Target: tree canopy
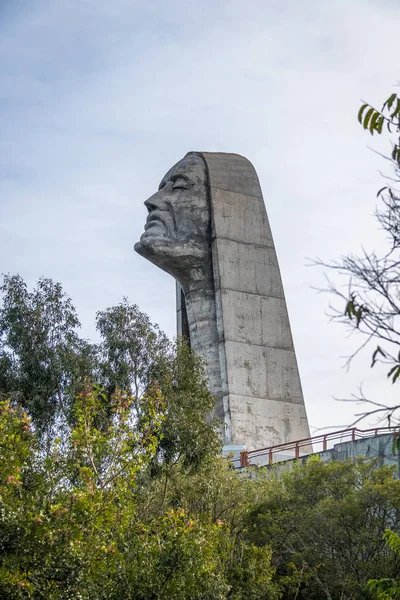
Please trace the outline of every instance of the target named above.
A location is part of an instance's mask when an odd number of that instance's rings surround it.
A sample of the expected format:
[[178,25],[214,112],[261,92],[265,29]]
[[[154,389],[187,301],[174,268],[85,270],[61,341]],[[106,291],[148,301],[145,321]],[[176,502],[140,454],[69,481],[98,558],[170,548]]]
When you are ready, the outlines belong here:
[[205,384],[203,365],[184,342],[171,342],[138,308],[125,299],[119,304],[96,314],[100,340],[96,345],[79,337],[79,322],[72,302],[57,283],[42,279],[31,293],[20,277],[8,275],[3,282],[3,305],[0,311],[2,377],[0,381],[0,596],[5,599],[62,600],[172,599],[177,600],[297,600],[301,598],[339,600],[372,598],[398,587],[399,557],[384,541],[384,534],[395,549],[395,536],[399,535],[400,484],[390,469],[366,463],[324,463],[314,459],[285,473],[259,469],[240,474],[221,455],[219,424],[211,418],[214,401]]

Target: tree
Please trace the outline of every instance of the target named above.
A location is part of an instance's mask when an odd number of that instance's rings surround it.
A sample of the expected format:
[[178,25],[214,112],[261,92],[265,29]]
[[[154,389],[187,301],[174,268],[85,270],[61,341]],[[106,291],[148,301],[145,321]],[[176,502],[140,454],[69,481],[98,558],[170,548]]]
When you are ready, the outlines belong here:
[[[400,102],[400,96],[394,93],[384,102],[381,111],[364,102],[359,111],[358,118],[363,127],[372,134],[386,131],[397,136],[396,141],[392,141],[392,151],[389,159],[395,176],[386,178],[387,184],[379,190],[377,195],[382,204],[376,212],[376,219],[387,236],[389,249],[381,256],[373,251],[363,250],[360,256],[347,255],[339,261],[328,263],[318,260],[317,264],[325,266],[345,277],[347,282],[346,291],[328,279],[328,291],[343,301],[342,308],[332,307],[333,319],[346,324],[350,331],[356,331],[363,336],[363,341],[347,363],[362,349],[369,344],[376,344],[372,354],[372,367],[378,362],[388,364],[388,376],[394,384],[400,375],[400,244],[400,196],[396,186],[400,181]],[[371,404],[372,408],[360,414],[355,423],[372,414],[390,422],[395,418],[400,405],[392,407],[369,400],[362,395],[360,399]]]
[[[0,419],[0,597],[6,600],[70,600],[164,599],[185,600],[293,600],[302,598],[340,600],[371,597],[374,583],[366,592],[367,581],[390,580],[393,590],[400,559],[384,543],[382,535],[389,526],[396,536],[400,528],[400,484],[389,469],[374,470],[372,465],[312,462],[280,477],[261,470],[243,478],[221,456],[219,424],[212,419],[214,400],[206,386],[203,363],[182,340],[171,344],[138,308],[125,300],[119,305],[98,313],[97,321],[101,339],[97,345],[79,339],[76,311],[59,284],[43,279],[30,294],[21,278],[8,276],[3,287],[5,301],[0,313],[2,344]],[[61,382],[61,402],[54,382]],[[46,423],[46,407],[54,410]],[[47,445],[43,452],[44,431]]]
[[[96,429],[94,423],[98,410],[103,409],[97,392],[88,387],[79,397],[75,406],[76,425],[63,440],[53,439],[49,456],[45,457],[40,451],[37,435],[31,430],[29,418],[20,408],[13,409],[8,401],[0,405],[0,423],[2,446],[0,469],[1,493],[0,589],[2,598],[67,598],[90,597],[90,591],[94,587],[93,578],[104,578],[103,561],[107,564],[109,554],[113,556],[113,540],[124,526],[120,518],[119,502],[123,499],[129,500],[129,490],[141,465],[154,451],[154,437],[151,432],[159,426],[157,411],[151,410],[157,403],[157,398],[147,398],[149,421],[147,429],[132,431],[129,425],[129,398],[124,395],[115,395],[113,401],[113,418],[106,432]],[[87,588],[81,597],[82,583],[87,577]]]
[[[100,389],[87,386],[76,400],[74,425],[63,440],[53,439],[49,456],[45,457],[39,450],[37,434],[32,430],[29,419],[19,406],[15,410],[8,401],[0,404],[0,433],[2,444],[0,463],[0,594],[5,600],[30,598],[52,600],[111,600],[115,599],[236,600],[254,599],[277,600],[281,597],[278,584],[274,583],[270,549],[245,544],[239,533],[241,528],[233,516],[234,510],[244,513],[244,493],[250,482],[241,482],[235,473],[217,457],[210,470],[200,468],[188,474],[180,457],[175,463],[175,477],[161,504],[156,491],[165,483],[159,478],[145,476],[151,461],[155,457],[164,408],[163,397],[154,388],[142,396],[144,418],[133,426],[130,408],[138,399],[123,393],[113,394],[112,415],[107,428],[96,428],[97,413],[105,408]],[[199,490],[207,492],[199,504]],[[218,502],[218,519],[212,511]]]
[[137,305],[129,303],[128,299],[124,298],[121,304],[96,313],[96,329],[100,332],[101,340],[99,347],[101,381],[103,385],[112,391],[117,388],[126,390],[138,398],[149,384],[160,376],[159,372],[172,356],[171,345],[166,335],[160,331],[157,325],[153,325],[147,315],[140,311]]
[[[125,299],[121,304],[97,313],[97,327],[101,336],[100,344],[94,345],[78,337],[79,321],[72,303],[59,284],[42,278],[31,293],[20,276],[5,276],[2,288],[4,302],[0,312],[1,352],[0,463],[0,596],[6,598],[199,598],[278,598],[278,586],[273,583],[270,550],[246,546],[225,520],[226,510],[219,510],[217,519],[210,501],[221,481],[239,483],[235,475],[221,461],[219,431],[211,416],[215,401],[207,389],[202,363],[183,341],[174,344],[135,306]],[[193,483],[209,491],[208,501],[199,508],[193,500]],[[43,436],[47,445],[43,453]]]
[[368,580],[377,577],[393,578],[399,573],[400,561],[386,546],[382,537],[387,527],[400,532],[400,481],[396,480],[391,469],[385,467],[378,469],[373,463],[333,462],[326,463],[313,459],[305,465],[295,465],[292,471],[283,473],[265,481],[264,498],[253,506],[248,521],[247,540],[262,547],[270,543],[273,553],[273,564],[276,568],[276,578],[284,589],[284,599],[345,600],[367,598],[366,585]]
[[183,468],[196,470],[200,464],[206,464],[209,458],[214,459],[221,451],[220,423],[212,417],[215,404],[215,399],[208,389],[204,369],[203,361],[191,351],[185,340],[177,340],[167,367],[159,370],[157,384],[165,400],[166,406],[166,415],[161,427],[161,433],[157,456],[158,464],[163,464],[168,468],[178,461]]
[[28,412],[38,430],[42,433],[51,431],[56,426],[69,421],[75,395],[85,377],[91,376],[95,359],[95,347],[79,337],[77,333],[80,323],[71,301],[64,293],[60,284],[45,278],[40,278],[33,292],[28,292],[27,286],[19,275],[6,275],[0,288],[3,295],[3,305],[0,311],[0,382],[2,394],[14,400]]

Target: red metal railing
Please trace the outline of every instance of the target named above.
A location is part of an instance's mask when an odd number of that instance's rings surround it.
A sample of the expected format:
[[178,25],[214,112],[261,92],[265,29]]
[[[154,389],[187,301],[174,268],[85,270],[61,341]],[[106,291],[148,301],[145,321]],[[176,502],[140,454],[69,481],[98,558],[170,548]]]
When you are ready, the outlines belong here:
[[254,459],[268,455],[268,465],[285,460],[296,459],[317,452],[326,451],[332,442],[338,442],[353,441],[360,439],[391,433],[399,433],[399,428],[380,427],[366,430],[362,430],[355,428],[350,428],[328,433],[274,446],[248,451],[244,450],[240,452],[240,458],[234,459],[232,463],[240,463],[240,467],[246,467],[255,464],[266,464],[266,460],[258,461]]

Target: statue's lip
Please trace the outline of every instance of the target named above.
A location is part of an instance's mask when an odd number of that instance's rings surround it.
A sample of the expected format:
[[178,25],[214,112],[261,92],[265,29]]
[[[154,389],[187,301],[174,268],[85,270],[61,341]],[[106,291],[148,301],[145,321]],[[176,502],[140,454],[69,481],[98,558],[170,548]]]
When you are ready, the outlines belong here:
[[166,212],[158,209],[153,211],[148,215],[148,216],[146,220],[145,227],[149,225],[154,222],[159,222],[163,223],[163,220],[159,213]]

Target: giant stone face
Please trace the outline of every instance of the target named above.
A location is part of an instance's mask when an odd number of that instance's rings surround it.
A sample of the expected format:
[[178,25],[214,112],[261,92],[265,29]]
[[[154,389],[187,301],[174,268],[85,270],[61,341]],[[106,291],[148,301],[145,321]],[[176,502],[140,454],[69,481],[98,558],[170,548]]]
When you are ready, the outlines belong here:
[[202,157],[195,154],[188,154],[167,172],[160,183],[159,190],[144,203],[148,210],[148,215],[140,241],[135,244],[135,250],[141,255],[172,275],[179,281],[190,271],[201,267],[210,256],[210,213],[206,167]]

